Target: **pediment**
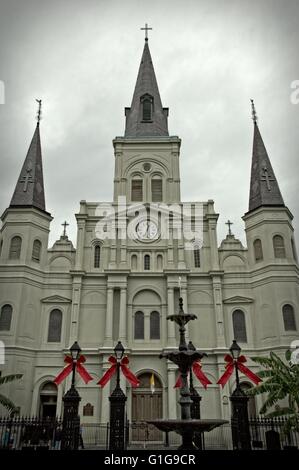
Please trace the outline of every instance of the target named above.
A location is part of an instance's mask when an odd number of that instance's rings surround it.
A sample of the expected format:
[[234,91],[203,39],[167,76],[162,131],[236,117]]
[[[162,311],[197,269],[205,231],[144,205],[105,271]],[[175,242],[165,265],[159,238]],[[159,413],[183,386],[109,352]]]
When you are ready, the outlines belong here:
[[223,303],[226,304],[244,304],[253,303],[254,300],[252,298],[240,296],[234,296],[223,300]]
[[42,303],[56,303],[54,304],[63,303],[71,303],[72,301],[71,299],[61,296],[57,295],[53,295],[53,296],[46,297],[42,299],[41,300]]

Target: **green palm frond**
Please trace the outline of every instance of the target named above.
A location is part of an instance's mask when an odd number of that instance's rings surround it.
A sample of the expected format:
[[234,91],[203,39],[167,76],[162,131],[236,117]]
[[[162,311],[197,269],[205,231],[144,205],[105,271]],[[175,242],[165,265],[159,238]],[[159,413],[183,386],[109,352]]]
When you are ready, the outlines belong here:
[[11,375],[1,376],[0,379],[0,385],[2,385],[6,383],[11,382],[15,380],[21,379],[23,376],[23,374],[9,374]]
[[0,395],[0,404],[4,407],[10,412],[15,410],[15,408],[16,408],[14,404],[10,399],[5,396],[1,394]]

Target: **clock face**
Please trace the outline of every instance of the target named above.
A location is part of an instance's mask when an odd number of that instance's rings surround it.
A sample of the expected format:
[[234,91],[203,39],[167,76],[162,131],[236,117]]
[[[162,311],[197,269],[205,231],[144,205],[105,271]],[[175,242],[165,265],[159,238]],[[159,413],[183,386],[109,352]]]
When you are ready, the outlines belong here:
[[136,228],[136,233],[138,238],[143,241],[147,241],[156,240],[158,237],[158,228],[155,222],[146,220],[142,220],[144,221],[139,222]]

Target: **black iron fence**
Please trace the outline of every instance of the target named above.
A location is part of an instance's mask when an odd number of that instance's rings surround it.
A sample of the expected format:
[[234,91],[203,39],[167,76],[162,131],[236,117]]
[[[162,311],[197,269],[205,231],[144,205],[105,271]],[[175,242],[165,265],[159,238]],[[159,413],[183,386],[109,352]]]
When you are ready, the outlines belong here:
[[[62,420],[58,418],[53,419],[49,418],[45,419],[34,417],[4,417],[0,418],[0,449],[21,450],[29,449],[46,450],[57,450],[61,449]],[[251,446],[252,450],[299,449],[299,434],[293,430],[287,433],[285,431],[286,418],[270,419],[259,417],[249,419]],[[165,433],[157,432],[155,427],[144,422],[127,422],[125,429],[125,445],[127,449],[174,449],[178,447],[181,441],[180,436],[174,432]],[[82,423],[80,429],[80,449],[109,449],[109,423]],[[229,423],[201,435],[202,449],[207,450],[233,450],[231,426]]]
[[5,417],[0,419],[0,449],[8,449],[12,450],[27,449],[55,449],[59,450],[61,446],[62,426],[62,421],[58,418],[53,419],[49,418],[43,419],[35,417]]

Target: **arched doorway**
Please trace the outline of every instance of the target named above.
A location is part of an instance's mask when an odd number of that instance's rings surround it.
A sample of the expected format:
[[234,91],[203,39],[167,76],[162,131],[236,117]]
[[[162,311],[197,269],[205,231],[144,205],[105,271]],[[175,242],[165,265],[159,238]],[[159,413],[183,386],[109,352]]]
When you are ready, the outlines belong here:
[[[154,374],[146,372],[138,376],[140,383],[139,387],[133,390],[132,395],[132,421],[133,425],[132,434],[132,440],[137,441],[162,441],[163,437],[162,432],[157,429],[153,426],[146,426],[145,423],[148,420],[162,418],[163,416],[163,394],[162,385],[160,379]],[[154,384],[152,378],[152,374],[154,377]]]
[[49,417],[55,417],[56,415],[57,403],[57,386],[52,382],[48,382],[44,384],[43,384],[40,391],[40,417],[44,418]]

